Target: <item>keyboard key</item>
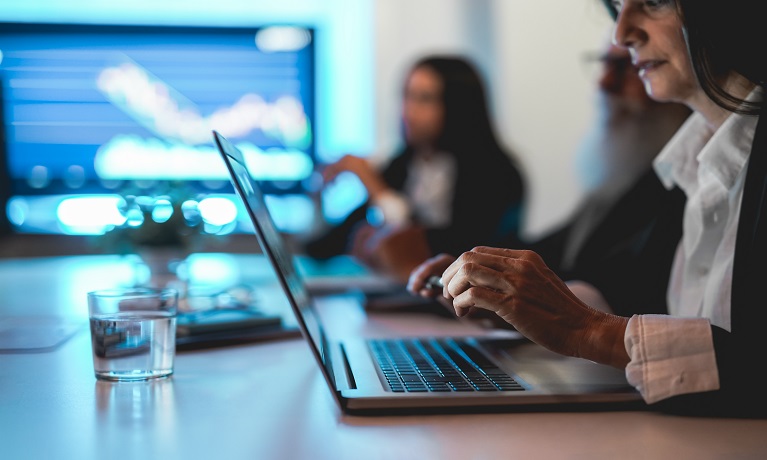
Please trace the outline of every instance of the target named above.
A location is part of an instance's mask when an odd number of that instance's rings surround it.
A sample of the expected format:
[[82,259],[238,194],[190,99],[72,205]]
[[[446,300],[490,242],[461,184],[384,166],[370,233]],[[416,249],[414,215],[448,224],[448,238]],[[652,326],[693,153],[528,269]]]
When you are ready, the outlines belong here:
[[370,342],[371,353],[375,357],[384,376],[392,390],[397,392],[408,391],[416,392],[431,391],[437,392],[456,391],[522,391],[523,387],[489,360],[485,355],[468,343],[455,339],[436,339],[420,340],[375,340]]
[[429,385],[428,387],[430,391],[439,392],[449,392],[453,390],[447,385],[445,384],[439,384],[437,385]]

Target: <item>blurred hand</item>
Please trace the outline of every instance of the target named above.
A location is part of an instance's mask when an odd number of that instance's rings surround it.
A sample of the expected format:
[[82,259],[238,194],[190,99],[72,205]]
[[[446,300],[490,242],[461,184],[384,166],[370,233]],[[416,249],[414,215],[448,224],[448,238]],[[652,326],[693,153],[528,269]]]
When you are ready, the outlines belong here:
[[[477,247],[454,260],[441,276],[444,284],[443,296],[451,301],[458,316],[464,316],[473,308],[481,308],[495,313],[532,341],[561,354],[580,357],[621,368],[630,361],[622,341],[628,319],[605,313],[588,306],[567,288],[566,284],[553,273],[536,253],[529,251],[482,247]],[[419,274],[416,281],[426,280]],[[415,290],[420,285],[414,283]]]
[[351,253],[356,257],[368,265],[404,283],[408,280],[411,271],[420,263],[426,260],[431,254],[425,235],[425,230],[418,226],[410,226],[399,228],[389,226],[379,227],[372,227],[368,225],[363,225],[354,233]]
[[363,263],[373,268],[377,269],[376,261],[373,255],[373,244],[377,228],[365,223],[360,223],[352,230],[348,252]]
[[373,255],[381,269],[403,283],[407,282],[410,274],[414,268],[432,256],[426,237],[425,229],[419,226],[411,225],[401,228],[382,227],[379,231],[373,245]]
[[371,199],[372,199],[388,187],[379,174],[366,159],[356,156],[347,154],[334,163],[328,165],[322,170],[323,181],[326,183],[333,181],[339,174],[345,171],[351,172],[357,176],[365,187]]
[[431,298],[441,293],[440,292],[426,287],[427,280],[432,276],[442,276],[443,272],[457,259],[453,256],[445,253],[441,253],[426,260],[412,270],[408,280],[407,289],[413,294]]

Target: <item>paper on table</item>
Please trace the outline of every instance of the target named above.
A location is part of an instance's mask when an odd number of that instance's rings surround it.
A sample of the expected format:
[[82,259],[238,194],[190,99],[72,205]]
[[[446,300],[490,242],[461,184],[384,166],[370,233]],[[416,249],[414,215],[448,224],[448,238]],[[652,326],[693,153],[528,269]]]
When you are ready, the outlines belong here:
[[38,316],[36,317],[8,317],[0,319],[0,353],[38,353],[52,351],[65,342],[79,331],[87,329],[87,322],[78,322],[70,318],[51,316]]

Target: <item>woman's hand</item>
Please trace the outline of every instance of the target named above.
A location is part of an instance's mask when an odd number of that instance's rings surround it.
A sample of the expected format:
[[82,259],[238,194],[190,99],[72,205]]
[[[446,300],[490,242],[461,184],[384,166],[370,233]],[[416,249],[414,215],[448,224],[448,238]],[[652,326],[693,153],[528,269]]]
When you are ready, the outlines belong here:
[[[451,301],[458,316],[464,316],[471,308],[481,308],[495,313],[532,341],[561,354],[580,357],[622,368],[630,361],[623,342],[627,319],[593,309],[578,299],[556,275],[551,271],[537,254],[531,251],[478,247],[457,258],[447,267],[442,275],[444,297]],[[427,262],[413,272],[411,291],[417,292],[422,286],[429,274],[433,274],[447,259],[441,258],[431,263]]]
[[322,172],[324,182],[327,183],[333,180],[342,172],[347,171],[356,175],[365,187],[370,198],[373,199],[388,187],[381,176],[371,165],[366,159],[356,156],[347,154],[334,163],[327,165]]
[[413,270],[408,278],[407,289],[413,294],[431,298],[439,294],[439,291],[427,288],[427,280],[432,276],[441,276],[444,271],[457,259],[453,256],[445,253],[441,253],[424,261]]
[[[427,286],[427,280],[433,276],[441,276],[445,269],[451,265],[456,259],[454,256],[443,253],[426,260],[413,269],[408,280],[407,289],[413,294],[429,298],[435,298],[447,308],[455,312],[452,302],[443,296],[442,290],[430,289]],[[463,317],[485,328],[514,329],[511,325],[493,312],[485,309],[471,307]]]

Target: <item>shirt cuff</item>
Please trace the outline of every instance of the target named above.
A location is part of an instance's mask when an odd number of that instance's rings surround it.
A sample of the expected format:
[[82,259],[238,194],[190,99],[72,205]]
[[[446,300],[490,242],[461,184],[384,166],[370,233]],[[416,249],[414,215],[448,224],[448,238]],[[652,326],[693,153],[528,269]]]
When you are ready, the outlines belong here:
[[638,390],[648,405],[676,395],[711,391],[719,389],[719,378],[710,324],[707,318],[681,318],[664,315],[634,315],[629,321],[624,338],[625,347],[631,360],[625,369],[628,382]]
[[409,222],[411,210],[408,202],[403,195],[391,190],[387,190],[382,192],[372,201],[372,205],[377,207],[381,212],[383,216],[383,223],[388,226],[398,227],[403,226]]

